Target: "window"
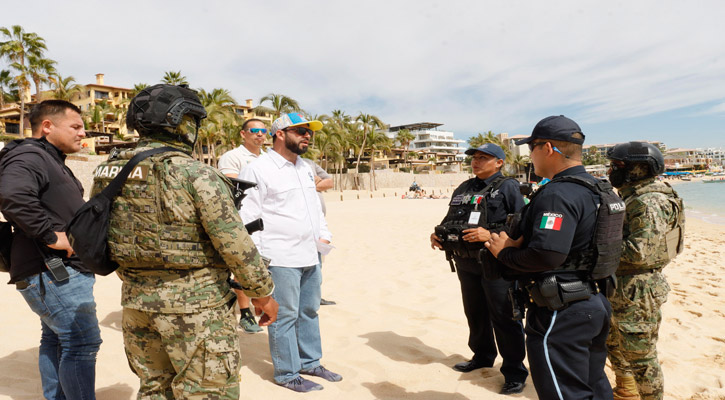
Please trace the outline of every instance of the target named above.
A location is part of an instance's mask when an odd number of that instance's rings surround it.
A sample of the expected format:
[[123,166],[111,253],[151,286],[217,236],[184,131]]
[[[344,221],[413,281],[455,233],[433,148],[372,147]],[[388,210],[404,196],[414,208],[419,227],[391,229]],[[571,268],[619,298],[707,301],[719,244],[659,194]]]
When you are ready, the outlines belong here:
[[109,93],[107,92],[99,91],[95,91],[95,99],[108,99],[109,97]]
[[9,122],[5,124],[5,127],[6,133],[17,134],[21,133],[20,132],[19,128],[19,124],[15,123],[11,123]]

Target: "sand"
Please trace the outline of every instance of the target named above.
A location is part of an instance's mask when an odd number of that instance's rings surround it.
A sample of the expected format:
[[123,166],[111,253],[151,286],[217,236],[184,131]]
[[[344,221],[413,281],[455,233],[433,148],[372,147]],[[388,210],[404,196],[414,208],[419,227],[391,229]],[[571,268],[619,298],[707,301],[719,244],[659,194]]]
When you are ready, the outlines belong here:
[[[497,394],[504,380],[499,371],[500,357],[494,368],[463,374],[453,371],[450,366],[471,357],[467,342],[467,329],[456,275],[451,273],[442,253],[430,249],[428,237],[445,212],[448,200],[402,200],[403,189],[390,189],[370,197],[370,192],[345,192],[341,201],[339,192],[327,193],[328,221],[336,248],[323,262],[323,298],[337,301],[337,305],[321,307],[320,315],[325,367],[344,375],[344,381],[337,383],[322,382],[325,390],[311,394],[298,394],[274,385],[266,332],[250,335],[240,332],[242,360],[242,399],[291,399],[305,397],[319,399],[482,399],[507,398]],[[712,225],[690,218],[687,222],[686,250],[665,269],[672,290],[664,307],[659,349],[665,375],[667,399],[725,399],[725,299],[723,254],[725,250],[725,226]],[[40,399],[42,394],[37,364],[40,323],[11,285],[0,288],[0,299],[4,310],[0,332],[0,399]],[[135,398],[138,380],[128,368],[124,353],[121,330],[120,282],[116,276],[98,277],[95,292],[103,341],[97,363],[97,398],[102,400]],[[535,391],[530,381],[520,398],[536,399]]]

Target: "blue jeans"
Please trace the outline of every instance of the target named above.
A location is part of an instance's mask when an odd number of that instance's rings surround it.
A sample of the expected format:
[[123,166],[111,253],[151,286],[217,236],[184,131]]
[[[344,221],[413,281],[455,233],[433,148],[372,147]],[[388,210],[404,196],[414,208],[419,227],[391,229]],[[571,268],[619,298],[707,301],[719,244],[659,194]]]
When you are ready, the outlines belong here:
[[268,327],[270,351],[274,367],[274,379],[276,383],[281,384],[291,381],[297,378],[301,369],[308,370],[319,366],[322,355],[318,315],[320,304],[321,266],[318,264],[313,266],[300,268],[276,267],[269,267],[275,286],[273,297],[279,304],[278,319]]
[[[55,282],[53,277],[48,271],[24,279],[29,286],[19,291],[32,310],[40,316],[42,331],[39,352],[39,367],[44,395],[45,399],[95,399],[95,375],[96,355],[102,342],[96,314],[96,306],[93,295],[94,275],[81,272],[66,266],[70,278],[61,282]],[[41,275],[46,294],[41,295],[40,285]]]

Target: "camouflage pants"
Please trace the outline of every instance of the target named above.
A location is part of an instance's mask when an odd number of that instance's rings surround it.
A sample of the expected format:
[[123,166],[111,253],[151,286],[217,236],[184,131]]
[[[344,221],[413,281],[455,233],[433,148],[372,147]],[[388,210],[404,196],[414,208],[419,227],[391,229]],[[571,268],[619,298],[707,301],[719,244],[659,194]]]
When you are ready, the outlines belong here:
[[643,400],[663,399],[664,378],[657,357],[656,345],[661,319],[660,308],[667,298],[669,286],[660,271],[636,275],[618,276],[618,288],[610,300],[613,309],[612,322],[608,339],[608,355],[615,373],[619,376],[633,376],[636,380],[639,393]]
[[140,379],[140,386],[137,398],[153,400],[168,399],[238,399],[240,394],[239,385],[240,353],[233,308],[225,305],[217,308],[188,314],[172,314],[150,313],[128,308],[123,309],[122,325],[126,355],[131,368]]

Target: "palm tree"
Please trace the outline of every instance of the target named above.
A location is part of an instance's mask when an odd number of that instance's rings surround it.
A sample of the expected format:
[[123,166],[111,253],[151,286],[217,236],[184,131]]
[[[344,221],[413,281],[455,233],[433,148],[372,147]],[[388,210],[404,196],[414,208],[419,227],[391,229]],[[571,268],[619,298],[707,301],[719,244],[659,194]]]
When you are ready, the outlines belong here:
[[92,108],[84,113],[87,121],[90,127],[101,132],[105,133],[105,126],[106,116],[109,114],[115,114],[115,106],[104,99],[98,103],[94,104]]
[[[232,108],[236,101],[227,89],[215,88],[210,92],[200,89],[198,93],[201,102],[204,106],[207,112],[207,118],[203,120],[202,125],[199,130],[199,136],[197,140],[196,157],[212,165],[216,166],[217,161],[216,146],[217,142],[222,141],[230,125],[238,126],[238,117]],[[211,159],[203,160],[203,153],[202,142],[206,144]]]
[[[297,101],[287,96],[280,94],[270,93],[260,99],[258,106],[252,110],[257,114],[268,113],[273,115],[273,120],[279,118],[284,113],[298,112],[302,111]],[[264,106],[265,101],[270,103],[270,107]]]
[[56,63],[55,61],[47,58],[43,58],[29,53],[28,58],[28,70],[36,89],[36,101],[41,101],[40,94],[43,83],[52,83],[52,77],[57,74],[55,67]]
[[[514,173],[518,174],[521,170],[525,170],[527,165],[530,163],[530,158],[527,156],[517,155],[512,157],[511,161],[508,163],[510,164],[514,167],[516,172]],[[527,175],[527,183],[529,177]]]
[[393,144],[391,139],[387,135],[381,131],[373,131],[368,134],[368,144],[371,154],[370,164],[371,172],[371,190],[377,190],[376,182],[375,177],[375,171],[374,160],[376,151],[380,151],[389,152],[391,149]]
[[0,32],[4,35],[7,40],[0,43],[0,57],[5,57],[9,59],[11,63],[11,67],[16,70],[18,75],[14,78],[20,92],[20,118],[19,123],[21,136],[24,132],[25,104],[25,93],[30,87],[30,83],[29,79],[30,73],[27,63],[27,57],[31,55],[38,57],[42,57],[43,51],[47,49],[44,39],[34,33],[25,32],[21,26],[17,25],[13,25],[10,29],[3,27],[0,28]]
[[171,85],[189,85],[186,77],[181,75],[181,71],[167,71],[161,81],[163,83]]
[[410,143],[415,139],[415,135],[411,133],[408,129],[402,129],[396,134],[396,139],[405,150],[404,157],[404,165],[407,165],[407,160],[409,148]]
[[129,97],[133,98],[134,97],[143,90],[150,86],[149,85],[145,83],[138,83],[136,84],[135,84],[133,89],[129,95]]
[[63,78],[61,75],[57,74],[50,79],[54,99],[70,101],[77,94],[82,93],[86,88],[82,85],[76,84],[74,76],[70,76]]
[[357,159],[357,172],[360,173],[360,160],[363,153],[366,147],[366,143],[369,133],[372,133],[375,129],[380,128],[384,128],[384,124],[377,116],[360,112],[360,113],[356,118],[356,122],[361,126],[362,130],[362,143],[360,144]]
[[495,144],[502,148],[507,159],[511,158],[511,152],[507,145],[506,147],[501,139],[501,138],[496,136],[492,131],[488,131],[485,135],[480,133],[479,134],[468,139],[469,145],[472,147],[479,147],[486,143],[490,143]]
[[11,73],[9,70],[0,70],[0,110],[4,108],[5,104],[6,96],[8,96],[11,91],[15,90],[15,87]]

